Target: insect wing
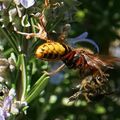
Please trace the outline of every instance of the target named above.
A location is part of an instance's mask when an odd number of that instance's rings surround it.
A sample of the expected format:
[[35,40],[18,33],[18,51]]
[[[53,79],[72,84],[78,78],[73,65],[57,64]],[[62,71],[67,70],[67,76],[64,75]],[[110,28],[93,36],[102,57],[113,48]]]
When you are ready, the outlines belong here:
[[88,58],[91,58],[91,60],[94,60],[92,61],[99,65],[106,67],[112,68],[113,64],[118,63],[116,62],[120,62],[120,58],[109,56],[96,55],[98,54],[94,55],[86,55],[90,57]]

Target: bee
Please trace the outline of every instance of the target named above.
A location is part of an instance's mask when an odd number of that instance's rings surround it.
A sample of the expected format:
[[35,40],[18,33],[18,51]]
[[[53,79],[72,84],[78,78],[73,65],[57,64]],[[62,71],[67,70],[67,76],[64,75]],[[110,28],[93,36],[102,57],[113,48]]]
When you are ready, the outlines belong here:
[[94,78],[94,77],[90,75],[90,76],[85,77],[81,82],[79,86],[76,87],[76,92],[69,98],[69,102],[77,100],[78,98],[82,98],[83,97],[89,102],[93,101],[91,102],[97,101],[102,99],[106,96],[111,94],[114,92],[110,92],[110,88],[111,89],[109,85],[109,81],[107,79],[103,78],[102,77],[98,84],[97,80],[96,82],[96,78]]
[[91,102],[101,101],[104,97],[114,94],[116,92],[113,91],[109,92],[111,91],[107,92],[102,92],[98,90],[99,91],[97,91],[94,93],[86,93],[85,96],[87,101],[89,102],[93,101]]

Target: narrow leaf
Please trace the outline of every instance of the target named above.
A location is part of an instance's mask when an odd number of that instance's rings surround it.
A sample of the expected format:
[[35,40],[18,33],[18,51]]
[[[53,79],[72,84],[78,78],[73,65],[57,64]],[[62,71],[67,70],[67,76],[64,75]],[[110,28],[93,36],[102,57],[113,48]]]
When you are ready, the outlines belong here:
[[27,83],[27,76],[26,67],[27,65],[26,64],[25,57],[22,53],[21,58],[22,66],[21,64],[22,69],[21,67],[22,71],[22,83],[23,89],[21,97],[21,100],[24,100],[26,94],[27,86],[26,87]]
[[48,78],[50,78],[45,74],[43,74],[37,81],[33,86],[31,90],[27,96],[26,98],[26,102],[30,103],[32,100],[36,98],[45,87],[46,86],[48,82]]

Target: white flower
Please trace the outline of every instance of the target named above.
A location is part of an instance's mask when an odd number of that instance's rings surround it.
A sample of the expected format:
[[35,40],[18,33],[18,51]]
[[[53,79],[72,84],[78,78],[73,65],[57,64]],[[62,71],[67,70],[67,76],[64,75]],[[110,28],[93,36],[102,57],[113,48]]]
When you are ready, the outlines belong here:
[[34,5],[35,4],[35,0],[20,0],[20,2],[24,8],[28,8]]
[[0,3],[0,11],[6,9],[6,5],[5,7],[4,3]]

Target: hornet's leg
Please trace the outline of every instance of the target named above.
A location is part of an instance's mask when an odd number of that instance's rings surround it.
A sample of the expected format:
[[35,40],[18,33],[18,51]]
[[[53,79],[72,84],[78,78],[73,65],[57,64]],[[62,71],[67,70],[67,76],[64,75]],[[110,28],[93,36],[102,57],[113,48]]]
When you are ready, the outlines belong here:
[[62,70],[63,68],[64,70],[65,64],[62,64],[62,65],[52,72],[50,72],[44,71],[45,74],[50,75],[50,76],[55,74]]

